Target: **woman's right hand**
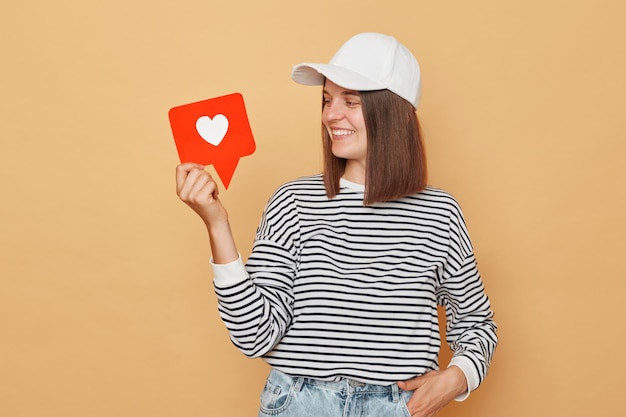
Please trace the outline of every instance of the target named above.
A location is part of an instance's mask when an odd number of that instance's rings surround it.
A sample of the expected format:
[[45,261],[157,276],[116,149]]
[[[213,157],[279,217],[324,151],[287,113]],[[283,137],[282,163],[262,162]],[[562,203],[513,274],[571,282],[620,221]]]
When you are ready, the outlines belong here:
[[179,198],[195,211],[202,219],[208,228],[221,224],[226,224],[228,221],[228,215],[226,210],[222,205],[218,197],[219,191],[217,184],[209,173],[205,171],[204,166],[199,164],[188,162],[177,166],[176,171],[176,191]]
[[228,214],[218,198],[219,190],[216,183],[208,172],[204,170],[205,166],[195,163],[184,163],[176,167],[176,188],[178,196],[202,218],[208,230],[214,264],[225,264],[237,260],[239,256],[228,220]]

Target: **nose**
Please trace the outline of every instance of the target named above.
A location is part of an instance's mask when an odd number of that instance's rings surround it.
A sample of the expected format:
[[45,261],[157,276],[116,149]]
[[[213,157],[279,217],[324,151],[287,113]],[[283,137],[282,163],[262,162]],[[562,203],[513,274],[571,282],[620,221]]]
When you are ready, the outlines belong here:
[[325,104],[323,110],[323,116],[326,121],[332,121],[341,120],[344,116],[343,110],[340,104],[335,100],[331,100]]

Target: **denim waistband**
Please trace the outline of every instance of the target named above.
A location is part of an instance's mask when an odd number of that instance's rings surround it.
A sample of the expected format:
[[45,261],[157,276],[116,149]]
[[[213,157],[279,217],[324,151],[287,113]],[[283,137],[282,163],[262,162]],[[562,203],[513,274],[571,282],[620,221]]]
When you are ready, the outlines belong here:
[[294,377],[294,389],[299,391],[305,383],[321,389],[326,389],[345,393],[350,395],[367,394],[371,394],[375,393],[379,394],[390,393],[394,402],[398,402],[400,398],[399,393],[400,389],[396,383],[389,385],[381,385],[364,383],[350,378],[336,378],[338,379],[328,381],[305,377]]

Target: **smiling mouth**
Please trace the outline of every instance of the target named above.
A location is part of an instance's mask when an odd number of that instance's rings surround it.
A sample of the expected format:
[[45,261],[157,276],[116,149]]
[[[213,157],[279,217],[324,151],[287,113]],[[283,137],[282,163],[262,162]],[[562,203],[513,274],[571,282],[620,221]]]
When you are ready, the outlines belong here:
[[355,131],[354,130],[342,129],[332,129],[331,132],[333,136],[345,136],[350,135],[355,133]]

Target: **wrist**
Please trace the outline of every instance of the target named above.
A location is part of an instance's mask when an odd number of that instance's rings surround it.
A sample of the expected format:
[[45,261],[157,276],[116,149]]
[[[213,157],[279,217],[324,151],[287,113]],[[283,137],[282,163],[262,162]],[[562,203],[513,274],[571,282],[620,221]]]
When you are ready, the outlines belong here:
[[230,225],[229,221],[227,217],[223,218],[225,219],[215,220],[209,222],[205,220],[204,222],[206,227],[209,234],[218,234],[226,232],[224,231],[230,232]]
[[468,390],[468,386],[467,379],[465,374],[461,368],[455,365],[452,365],[446,369],[446,370],[450,376],[450,382],[452,387],[454,387],[454,397],[457,397],[467,392]]
[[213,260],[217,264],[226,264],[236,260],[239,258],[239,253],[236,247],[229,223],[227,220],[207,224],[207,227]]

